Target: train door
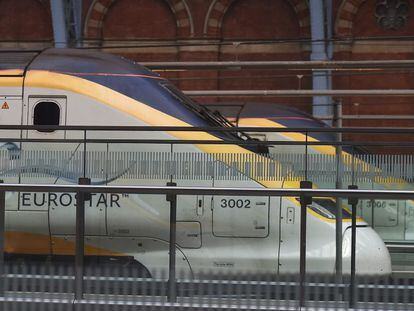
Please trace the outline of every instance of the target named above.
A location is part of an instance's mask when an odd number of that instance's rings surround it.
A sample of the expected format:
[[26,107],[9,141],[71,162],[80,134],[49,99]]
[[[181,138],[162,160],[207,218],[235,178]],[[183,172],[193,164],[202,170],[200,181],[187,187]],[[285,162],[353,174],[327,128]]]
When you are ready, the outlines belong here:
[[232,196],[227,194],[226,196],[214,196],[213,205],[213,234],[217,237],[250,238],[264,238],[268,236],[269,232],[269,197]]
[[[215,195],[212,200],[212,223],[213,249],[221,250],[215,254],[214,264],[217,268],[235,273],[242,271],[247,272],[254,271],[258,273],[277,273],[278,265],[279,241],[279,206],[277,200],[268,197],[236,195]],[[250,159],[241,155],[235,155],[234,159],[224,159],[215,163],[214,187],[229,187],[233,188],[256,187],[263,187],[254,180],[247,177],[239,168],[244,168],[250,164]],[[233,160],[238,163],[231,164]]]
[[[405,239],[406,227],[406,201],[402,200],[380,200],[376,199],[374,200],[360,200],[358,207],[359,215],[386,241],[400,241]],[[382,190],[387,190],[383,185],[375,183],[363,186],[363,188],[368,188]],[[388,187],[393,188],[398,188],[398,185],[388,184]]]
[[[188,249],[197,249],[202,247],[202,238],[206,238],[210,231],[211,223],[210,213],[211,199],[211,195],[190,195],[186,196],[177,196],[177,243],[180,247]],[[206,159],[206,154],[197,151],[193,148],[186,146],[175,145],[173,148],[173,162],[175,174],[172,180],[179,186],[204,187],[213,187],[212,177],[201,169]]]
[[[19,219],[24,219],[25,223],[22,231],[34,236],[27,239],[36,245],[39,254],[46,255],[50,255],[52,247],[52,243],[50,239],[49,206],[49,193],[19,192]],[[52,145],[48,143],[36,143],[26,142],[21,144],[21,169],[20,182],[37,184],[42,183],[56,183],[56,173],[51,168],[51,164],[55,159],[51,158],[50,148]],[[66,103],[66,99],[61,97],[55,98],[50,98],[47,96],[29,96],[23,108],[23,125],[65,125]],[[24,131],[22,136],[25,138],[41,138],[46,139],[63,138],[62,132],[56,131]],[[37,241],[36,236],[40,241]]]
[[397,200],[361,200],[359,206],[363,219],[368,222],[379,235],[385,240],[404,240],[405,230],[405,201]]

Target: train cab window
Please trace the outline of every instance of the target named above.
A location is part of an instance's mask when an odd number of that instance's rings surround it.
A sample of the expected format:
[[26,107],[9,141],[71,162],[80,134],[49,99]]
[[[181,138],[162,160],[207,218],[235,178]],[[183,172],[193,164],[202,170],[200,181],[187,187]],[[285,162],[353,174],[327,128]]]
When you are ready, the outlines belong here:
[[[48,102],[40,102],[35,106],[33,116],[33,125],[56,126],[60,124],[60,109],[59,105],[54,102]],[[53,130],[49,130],[38,130],[41,132],[53,132]]]
[[[330,219],[335,219],[337,214],[337,212],[336,201],[332,199],[326,198],[313,198],[312,203],[312,204],[308,206],[311,210],[324,217]],[[350,219],[351,215],[349,211],[343,208],[342,209],[342,215],[343,219]],[[299,201],[300,203],[300,199],[296,199]]]

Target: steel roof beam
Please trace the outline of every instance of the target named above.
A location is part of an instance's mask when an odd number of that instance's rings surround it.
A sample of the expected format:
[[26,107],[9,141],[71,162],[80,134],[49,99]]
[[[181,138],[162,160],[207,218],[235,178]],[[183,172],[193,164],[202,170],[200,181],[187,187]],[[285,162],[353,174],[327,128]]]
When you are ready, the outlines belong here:
[[408,60],[373,60],[351,61],[212,61],[190,62],[143,62],[141,64],[153,70],[228,70],[251,69],[281,69],[304,70],[308,70],[317,69],[321,70],[360,69],[366,69],[379,70],[389,68],[401,68],[403,69],[414,68],[414,59]]
[[53,28],[54,36],[55,48],[66,48],[68,44],[68,31],[66,21],[65,3],[64,0],[50,0],[50,4],[52,15]]
[[337,96],[341,97],[358,96],[414,96],[414,89],[393,89],[389,90],[383,89],[362,89],[358,90],[206,90],[184,91],[186,95],[194,97],[198,96],[207,97],[211,96],[218,97],[257,96],[263,96],[286,97],[300,97],[323,96]]

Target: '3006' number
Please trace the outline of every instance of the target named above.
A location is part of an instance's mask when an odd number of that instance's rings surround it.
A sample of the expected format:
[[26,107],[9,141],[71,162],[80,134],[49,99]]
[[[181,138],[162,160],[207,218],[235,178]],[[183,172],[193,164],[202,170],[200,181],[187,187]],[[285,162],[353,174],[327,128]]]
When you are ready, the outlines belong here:
[[251,208],[251,204],[250,200],[246,199],[245,200],[241,199],[221,199],[221,207],[224,208]]

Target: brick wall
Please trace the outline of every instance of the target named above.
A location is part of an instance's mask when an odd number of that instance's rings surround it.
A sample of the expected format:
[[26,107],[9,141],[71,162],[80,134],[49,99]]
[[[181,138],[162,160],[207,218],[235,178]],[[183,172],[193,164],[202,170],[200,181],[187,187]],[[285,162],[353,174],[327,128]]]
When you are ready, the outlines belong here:
[[26,0],[0,0],[0,39],[2,41],[2,47],[41,47],[50,45],[49,41],[53,40],[53,34],[49,4],[42,1]]
[[[311,46],[307,43],[289,42],[299,38],[310,38],[310,20],[307,0],[84,0],[84,38],[91,44],[101,44],[104,49],[110,45],[147,44],[146,48],[105,49],[139,61],[212,60],[308,60]],[[361,42],[349,40],[345,43],[335,44],[334,58],[338,60],[379,59],[412,59],[414,55],[414,40],[401,40],[400,36],[414,36],[414,0],[406,0],[410,5],[405,25],[396,30],[385,30],[379,26],[375,13],[377,0],[334,0],[334,14],[333,18],[335,37],[351,39],[357,37],[387,36],[396,38],[392,41]],[[242,71],[222,71],[164,72],[160,74],[172,79],[181,89],[288,89],[311,88],[311,77],[309,72],[266,70]],[[2,42],[2,46],[28,46],[27,40],[46,40],[48,46],[53,36],[48,0],[0,0],[0,39],[13,42]],[[347,73],[337,72],[334,77],[334,88],[414,88],[414,74],[397,72],[389,75],[360,72]],[[414,114],[413,98],[376,98],[354,97],[343,99],[346,114]],[[265,101],[293,105],[309,112],[311,108],[311,98],[227,98],[221,100],[244,101]],[[366,122],[348,121],[346,125],[414,125],[408,121],[372,121]],[[269,40],[274,39],[285,41],[271,44],[238,44],[237,42],[248,40]],[[200,98],[202,102],[221,101],[217,98]],[[161,43],[159,47],[147,46]]]
[[[414,59],[414,42],[410,40],[404,40],[400,37],[414,36],[414,1],[408,1],[410,6],[406,25],[398,29],[386,30],[379,26],[375,15],[376,1],[370,0],[363,1],[359,0],[344,1],[338,11],[336,22],[336,37],[357,37],[361,38],[378,37],[391,37],[391,41],[379,40],[375,42],[354,42],[336,48],[335,58],[345,60],[392,59]],[[363,115],[367,114],[414,115],[414,97],[351,97],[344,100],[344,114],[350,114]],[[349,89],[399,89],[414,89],[414,73],[395,70],[392,74],[381,73],[368,75],[364,72],[356,72],[352,75],[335,79],[334,87]],[[344,125],[365,126],[414,126],[414,121],[375,120],[347,121]],[[372,139],[381,139],[379,136]]]

